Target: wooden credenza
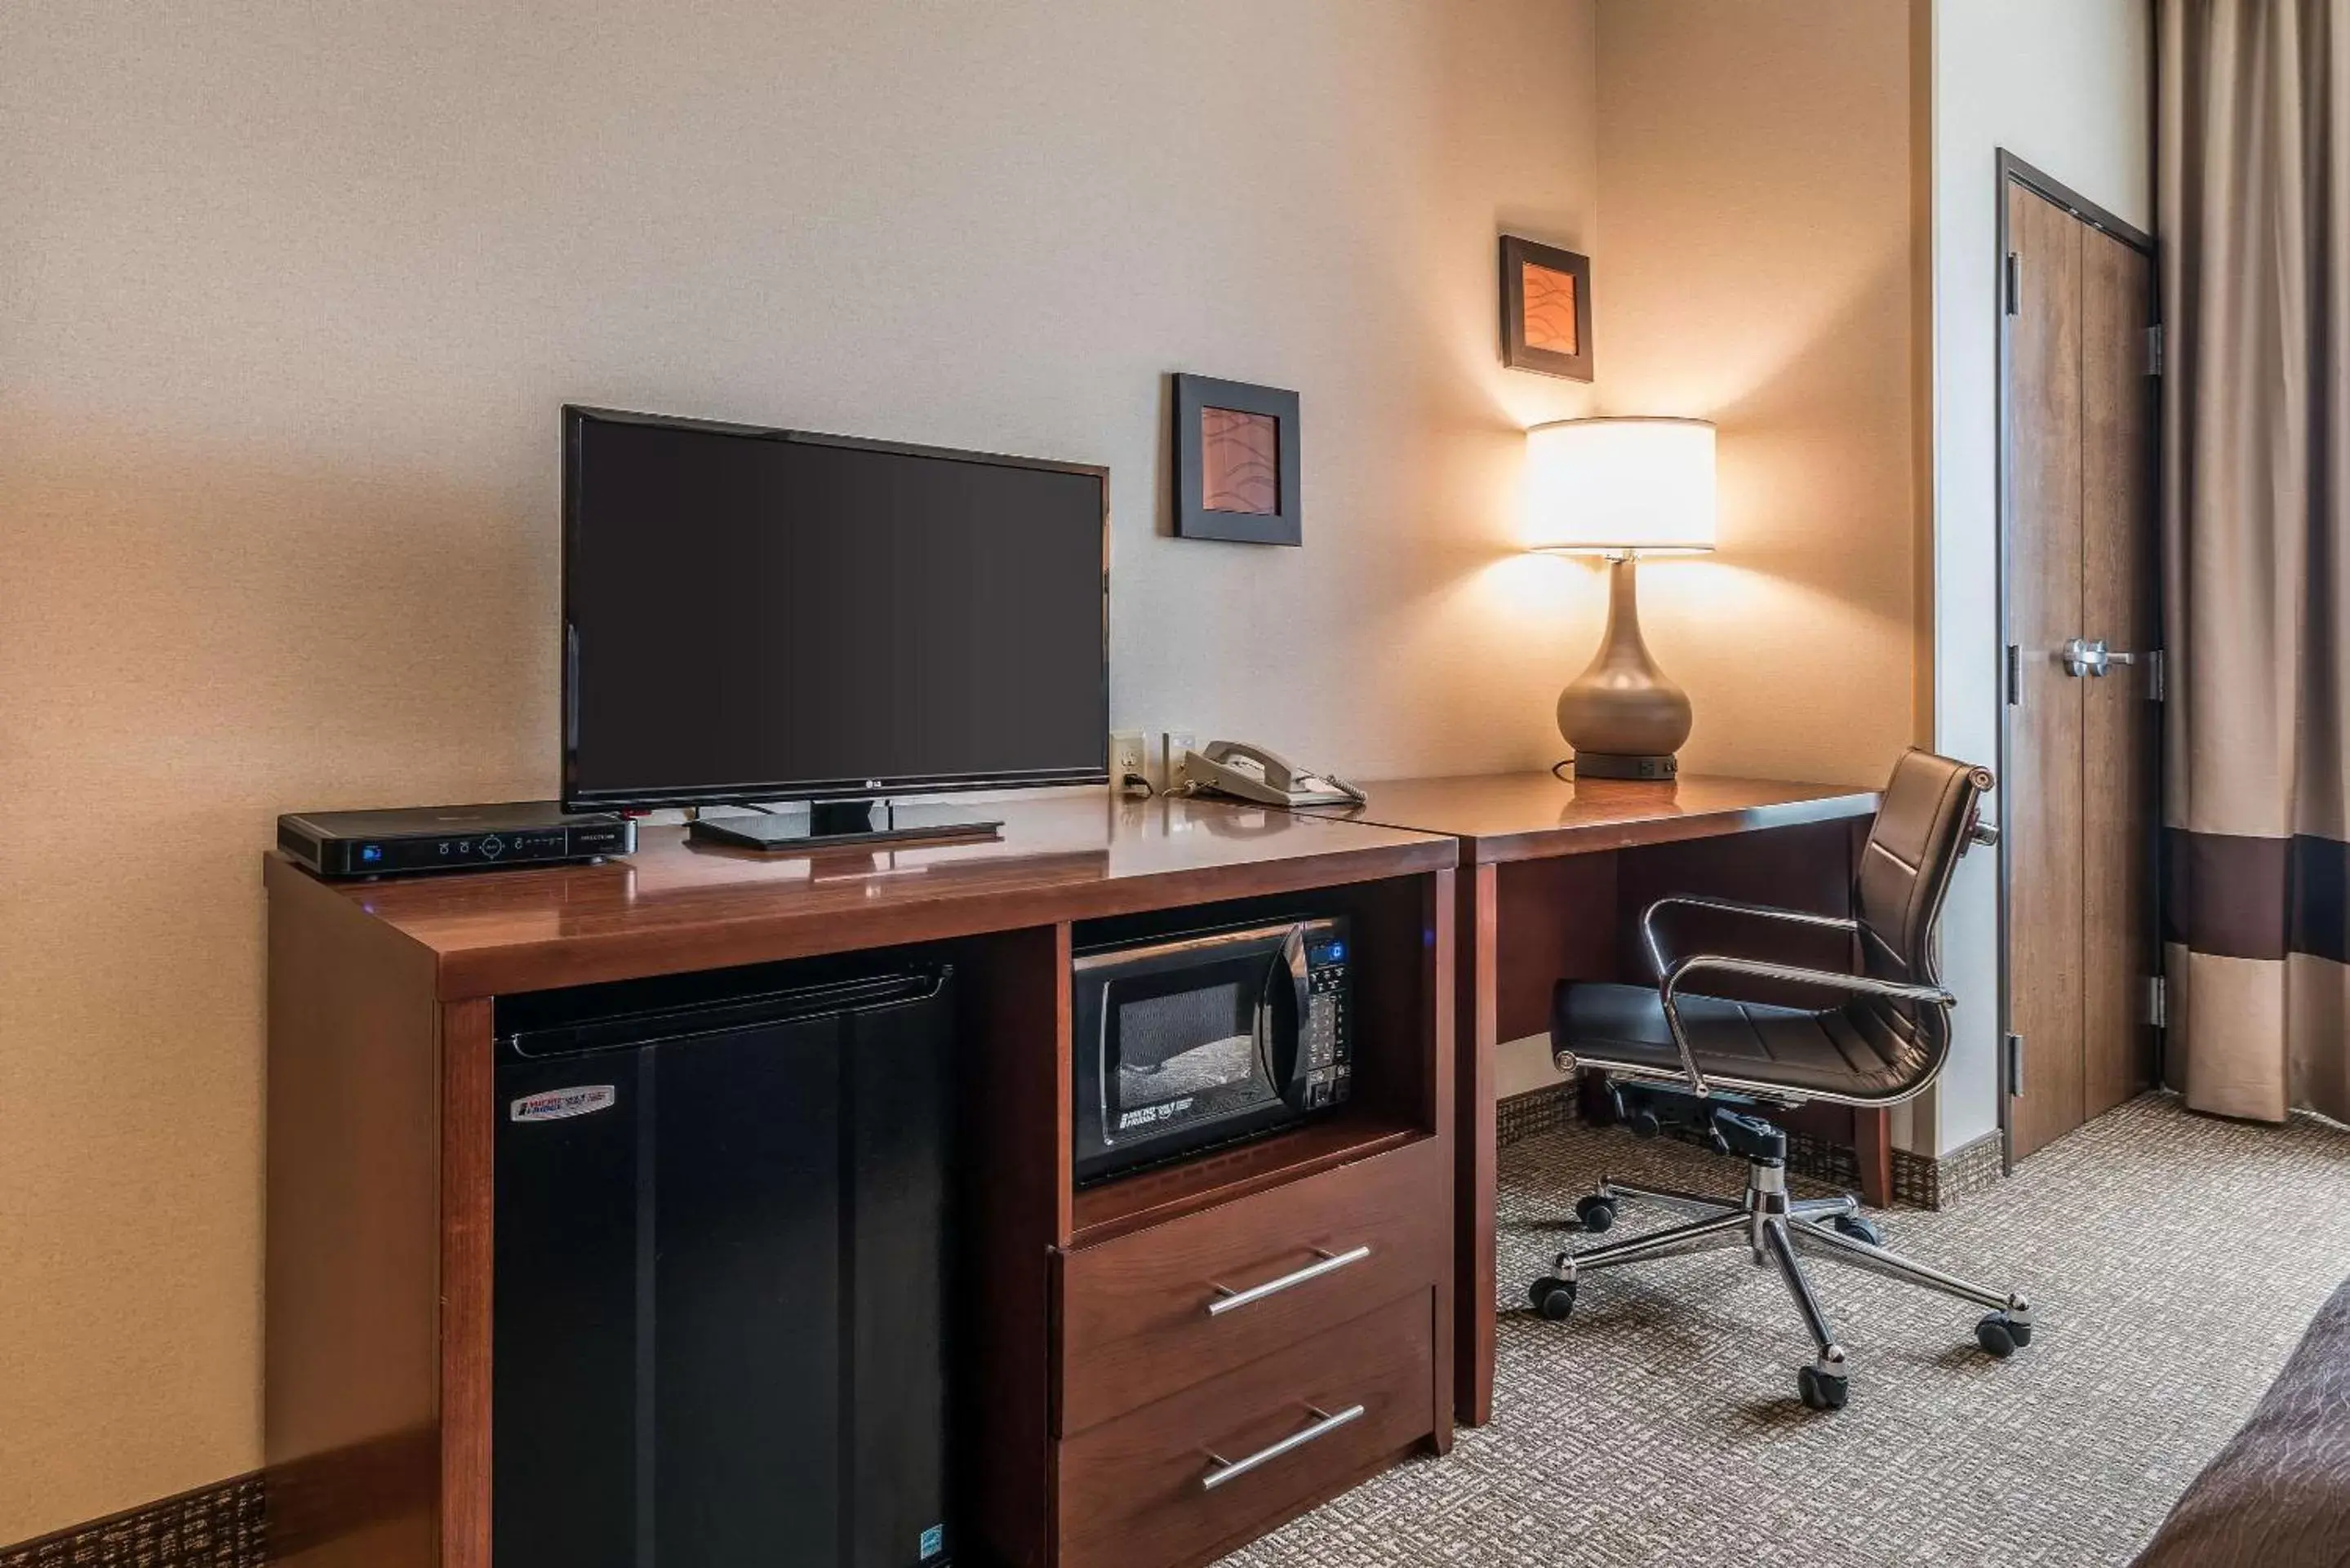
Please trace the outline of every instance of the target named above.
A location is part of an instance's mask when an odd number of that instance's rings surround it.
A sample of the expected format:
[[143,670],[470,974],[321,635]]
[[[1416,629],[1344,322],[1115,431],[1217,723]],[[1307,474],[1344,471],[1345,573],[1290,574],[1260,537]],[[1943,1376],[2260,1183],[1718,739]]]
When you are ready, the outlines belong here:
[[[1008,805],[1001,840],[776,857],[690,844],[678,829],[647,829],[637,856],[599,865],[331,885],[266,856],[270,941],[265,1420],[274,1560],[295,1563],[490,1568],[493,1485],[494,1013],[500,996],[863,950],[947,959],[958,971],[964,1339],[956,1369],[959,1563],[1176,1568],[1209,1561],[1419,1448],[1450,1447],[1455,1334],[1454,840],[1206,802],[1127,802],[1085,792]],[[1071,952],[1095,922],[1151,916],[1201,924],[1298,909],[1347,915],[1355,948],[1357,1093],[1344,1107],[1273,1137],[1080,1189],[1071,1177]]]

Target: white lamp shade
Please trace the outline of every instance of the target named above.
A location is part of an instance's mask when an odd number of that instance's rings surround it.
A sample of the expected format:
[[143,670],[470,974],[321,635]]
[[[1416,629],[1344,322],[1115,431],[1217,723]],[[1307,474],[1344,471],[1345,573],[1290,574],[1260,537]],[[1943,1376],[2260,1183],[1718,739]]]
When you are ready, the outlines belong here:
[[1540,550],[1646,554],[1711,550],[1716,543],[1716,430],[1711,421],[1669,418],[1607,418],[1553,422],[1528,430],[1529,548]]

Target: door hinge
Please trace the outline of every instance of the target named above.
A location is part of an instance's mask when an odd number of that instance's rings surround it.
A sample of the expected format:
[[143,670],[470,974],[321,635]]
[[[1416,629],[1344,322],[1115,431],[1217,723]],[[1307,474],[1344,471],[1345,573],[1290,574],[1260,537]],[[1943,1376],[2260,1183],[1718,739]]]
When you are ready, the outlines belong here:
[[2005,702],[2010,706],[2021,704],[2021,677],[2022,664],[2020,645],[2009,644],[2005,648],[2004,673]]
[[2146,655],[2147,680],[2147,695],[2149,701],[2159,702],[2167,700],[2167,661],[2164,650],[2155,649]]
[[2147,977],[2147,1022],[2151,1026],[2158,1029],[2167,1027],[2167,978],[2160,975]]
[[2021,305],[2021,262],[2019,253],[2012,251],[2005,255],[2003,274],[2004,313],[2009,316],[2020,315]]
[[2021,1033],[2010,1033],[2004,1036],[2005,1074],[2009,1096],[2021,1096],[2023,1092],[2022,1066],[2024,1038]]
[[2160,378],[2165,372],[2165,327],[2158,323],[2147,327],[2147,375]]

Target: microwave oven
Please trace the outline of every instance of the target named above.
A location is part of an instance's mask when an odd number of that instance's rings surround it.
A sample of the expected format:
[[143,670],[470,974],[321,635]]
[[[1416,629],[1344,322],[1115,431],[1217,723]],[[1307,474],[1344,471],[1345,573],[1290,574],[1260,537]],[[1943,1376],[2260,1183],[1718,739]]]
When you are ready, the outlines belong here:
[[1344,918],[1326,917],[1192,932],[1142,943],[1086,948],[1073,957],[1074,1172],[1082,1184],[1215,1145],[1273,1131],[1347,1100],[1352,1085],[1348,935]]

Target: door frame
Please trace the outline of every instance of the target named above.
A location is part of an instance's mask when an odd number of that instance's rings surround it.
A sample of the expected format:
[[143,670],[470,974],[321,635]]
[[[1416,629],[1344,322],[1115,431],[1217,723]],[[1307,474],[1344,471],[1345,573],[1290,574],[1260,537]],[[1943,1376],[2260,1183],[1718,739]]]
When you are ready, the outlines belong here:
[[[1992,301],[1996,349],[1995,558],[1997,638],[1995,688],[1999,696],[1995,771],[2002,781],[2009,776],[2012,715],[2008,650],[2012,644],[2010,576],[2013,524],[2012,475],[2012,324],[2008,260],[2012,248],[2008,194],[2019,186],[2129,246],[2152,261],[2148,320],[2159,327],[2162,320],[2158,251],[2155,239],[2002,147],[1996,149],[1994,285]],[[1997,1123],[2003,1176],[2013,1172],[2011,962],[2012,841],[2003,831],[1997,847],[1998,1038],[1995,1052]],[[2160,971],[2161,906],[2164,889],[2160,855],[2163,747],[2156,746],[2156,808],[2147,852],[2153,861],[2148,914],[2157,972]],[[2163,463],[2161,420],[2157,416],[2152,440],[2153,490],[2158,525]],[[2158,625],[2166,613],[2159,570],[2153,586]],[[2162,1030],[2156,1030],[2155,1082],[2162,1079]]]

